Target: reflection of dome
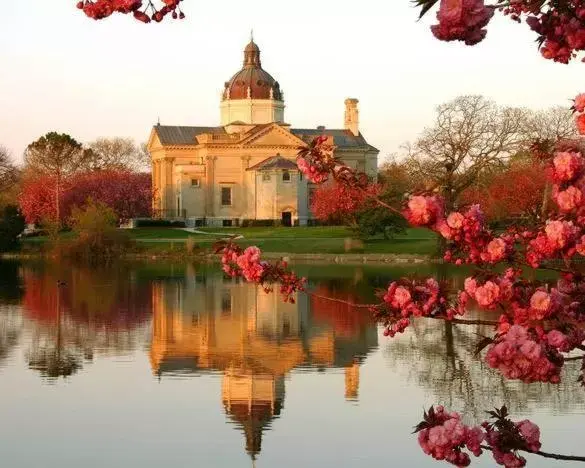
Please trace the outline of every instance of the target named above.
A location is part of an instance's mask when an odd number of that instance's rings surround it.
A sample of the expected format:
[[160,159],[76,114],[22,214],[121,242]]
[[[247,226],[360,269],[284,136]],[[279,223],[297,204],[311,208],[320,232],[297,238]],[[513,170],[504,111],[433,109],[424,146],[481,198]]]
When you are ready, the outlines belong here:
[[225,410],[231,419],[243,430],[246,441],[246,451],[254,460],[261,451],[262,436],[263,431],[269,429],[273,419],[279,416],[283,407],[284,395],[284,377],[276,378],[270,374],[260,375],[251,374],[246,372],[242,373],[229,369],[224,375],[222,387],[222,398]]
[[282,100],[282,95],[279,84],[269,73],[262,69],[260,58],[260,48],[251,40],[244,50],[244,59],[243,68],[234,75],[224,86],[223,99],[237,100],[244,99],[269,99]]
[[250,406],[246,403],[241,403],[233,404],[228,408],[226,404],[226,411],[228,411],[230,416],[244,432],[246,440],[246,451],[252,458],[256,458],[261,451],[262,435],[264,430],[269,428],[273,418],[279,416],[283,406],[282,400],[277,400],[273,403],[269,402],[255,402]]

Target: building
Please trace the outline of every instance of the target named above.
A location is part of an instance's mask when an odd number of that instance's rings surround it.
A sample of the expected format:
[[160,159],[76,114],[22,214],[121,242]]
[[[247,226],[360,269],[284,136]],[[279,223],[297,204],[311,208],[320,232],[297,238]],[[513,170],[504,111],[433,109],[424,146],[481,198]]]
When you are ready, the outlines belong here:
[[262,68],[259,47],[252,41],[245,47],[243,67],[224,85],[220,106],[220,125],[206,127],[157,125],[153,127],[148,143],[148,149],[151,155],[155,213],[167,217],[185,217],[194,225],[238,226],[245,220],[279,220],[285,225],[306,224],[311,215],[309,211],[309,200],[312,187],[298,170],[295,161],[299,149],[318,135],[325,134],[336,147],[336,155],[346,164],[375,177],[379,151],[368,143],[360,131],[357,99],[345,99],[345,124],[343,129],[328,129],[321,127],[310,129],[298,129],[286,124],[284,95],[279,83]]

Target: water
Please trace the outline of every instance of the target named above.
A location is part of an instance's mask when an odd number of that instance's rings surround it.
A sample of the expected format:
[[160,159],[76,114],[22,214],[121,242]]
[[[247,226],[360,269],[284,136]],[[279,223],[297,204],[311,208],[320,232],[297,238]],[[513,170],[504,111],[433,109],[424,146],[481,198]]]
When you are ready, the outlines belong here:
[[[529,417],[541,426],[544,451],[585,455],[581,442],[585,392],[574,383],[579,363],[569,364],[563,385],[555,386],[505,381],[472,355],[478,334],[488,330],[458,324],[450,328],[438,321],[419,321],[406,334],[392,340],[383,337],[364,312],[341,304],[300,295],[296,304],[284,304],[277,295],[224,277],[216,267],[189,265],[122,265],[102,270],[44,264],[0,263],[0,466],[9,468],[138,467],[322,467],[443,466],[422,454],[411,431],[425,407],[438,402],[463,412],[469,422],[483,419],[483,410],[506,403],[517,419]],[[406,273],[429,274],[430,268],[404,269],[331,266],[296,268],[310,278],[311,288],[325,295],[361,302],[372,301],[375,289]],[[549,467],[563,464],[530,456],[528,466]],[[494,466],[488,454],[473,466]]]

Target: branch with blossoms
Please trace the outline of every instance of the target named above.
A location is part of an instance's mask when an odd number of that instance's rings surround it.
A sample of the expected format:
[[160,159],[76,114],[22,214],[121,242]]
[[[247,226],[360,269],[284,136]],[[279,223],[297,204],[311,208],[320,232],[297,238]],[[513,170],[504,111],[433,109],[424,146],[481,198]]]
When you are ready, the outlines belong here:
[[[457,265],[474,265],[477,272],[465,279],[463,290],[454,292],[448,283],[431,278],[420,280],[406,278],[393,282],[379,294],[379,303],[368,306],[383,328],[385,336],[393,337],[404,332],[414,319],[422,317],[445,320],[455,323],[467,323],[463,318],[471,307],[500,312],[499,319],[493,323],[494,335],[483,339],[478,346],[478,353],[486,348],[485,359],[489,366],[509,379],[527,382],[559,383],[564,362],[583,359],[579,382],[584,383],[585,357],[572,355],[576,350],[584,351],[585,295],[585,276],[577,268],[574,256],[585,256],[585,159],[576,146],[566,142],[546,150],[540,145],[535,145],[535,153],[546,162],[556,209],[541,225],[519,231],[512,229],[498,235],[488,228],[479,204],[447,213],[443,199],[435,193],[415,193],[407,199],[402,210],[387,205],[368,189],[369,181],[366,175],[351,169],[334,156],[335,149],[326,136],[320,136],[298,152],[297,165],[311,183],[322,183],[332,178],[338,183],[362,190],[376,203],[402,215],[413,225],[430,229],[445,239],[447,246],[443,261]],[[496,423],[483,423],[481,435],[476,429],[460,430],[458,417],[441,413],[425,415],[425,426],[420,430],[423,450],[438,459],[444,459],[458,466],[468,466],[470,456],[460,450],[465,446],[474,454],[481,453],[477,445],[485,439],[497,463],[509,467],[524,466],[526,460],[516,453],[522,450],[553,458],[562,456],[540,452],[536,447],[533,424],[528,422],[511,423],[503,412],[496,413]],[[262,261],[260,250],[254,246],[243,250],[231,241],[217,246],[217,252],[221,252],[224,271],[230,276],[239,276],[268,288],[277,282],[286,300],[291,300],[294,292],[305,291],[305,280],[288,271],[286,263],[279,262],[275,265]],[[523,279],[522,267],[526,266],[557,271],[559,278],[554,284]],[[578,95],[573,106],[580,132],[584,133],[585,95]],[[446,440],[430,435],[441,431],[461,435]],[[500,264],[509,265],[503,273],[495,272],[494,267]],[[550,264],[561,261],[563,269]],[[454,433],[451,424],[458,428]]]
[[486,37],[488,25],[496,11],[518,23],[525,22],[531,30],[537,34],[537,42],[540,52],[544,58],[566,64],[585,50],[585,0],[494,0],[493,4],[486,4],[485,0],[415,0],[415,4],[421,8],[421,17],[438,4],[437,24],[431,26],[431,31],[436,38],[443,41],[461,41],[468,45],[474,45],[480,42]]
[[160,22],[166,17],[170,16],[174,19],[184,19],[185,16],[180,7],[180,3],[184,0],[156,0],[153,4],[153,0],[82,0],[77,2],[77,8],[81,10],[90,18],[97,20],[103,19],[109,17],[115,13],[126,14],[132,14],[135,19],[144,23],[150,23],[151,21]]
[[415,428],[415,433],[418,433],[418,442],[425,454],[429,455],[438,460],[443,460],[459,467],[469,466],[471,462],[470,454],[479,457],[487,450],[491,452],[495,462],[508,468],[521,467],[526,466],[526,460],[519,452],[525,452],[551,459],[570,461],[578,461],[585,462],[585,457],[556,454],[541,451],[540,430],[538,426],[529,420],[515,422],[510,419],[506,406],[487,412],[491,418],[476,426],[468,426],[462,422],[461,415],[455,412],[449,412],[442,406],[436,406],[424,412],[423,419]]

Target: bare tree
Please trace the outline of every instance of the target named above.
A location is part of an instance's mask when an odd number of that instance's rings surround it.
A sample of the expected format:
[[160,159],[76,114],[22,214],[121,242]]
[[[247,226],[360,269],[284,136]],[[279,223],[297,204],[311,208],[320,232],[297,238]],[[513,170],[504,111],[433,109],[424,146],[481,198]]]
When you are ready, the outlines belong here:
[[55,180],[56,220],[60,222],[60,199],[65,179],[70,175],[83,169],[87,165],[88,157],[88,152],[82,149],[82,145],[70,136],[66,134],[59,134],[55,132],[50,132],[29,145],[25,151],[25,165],[26,169],[29,173],[52,176]]
[[118,169],[136,171],[144,170],[149,167],[148,160],[145,154],[144,145],[136,145],[132,139],[115,137],[117,138],[100,138],[93,142],[89,143],[90,158],[88,162],[88,169]]
[[525,126],[523,130],[526,139],[531,142],[537,140],[555,142],[559,140],[573,139],[578,137],[578,134],[573,113],[566,107],[558,106],[547,109],[529,113],[525,122]]
[[445,199],[447,209],[452,209],[459,195],[468,187],[472,185],[484,174],[502,167],[510,156],[520,149],[525,140],[523,132],[528,116],[528,110],[515,108],[500,108],[495,103],[481,96],[474,95],[459,97],[450,102],[438,106],[434,127],[426,128],[422,134],[413,144],[406,147],[408,155],[407,163],[412,177],[426,183],[427,187],[441,192]]
[[9,152],[4,146],[0,145],[0,192],[3,192],[9,189],[17,182],[18,176],[18,171],[12,160]]

